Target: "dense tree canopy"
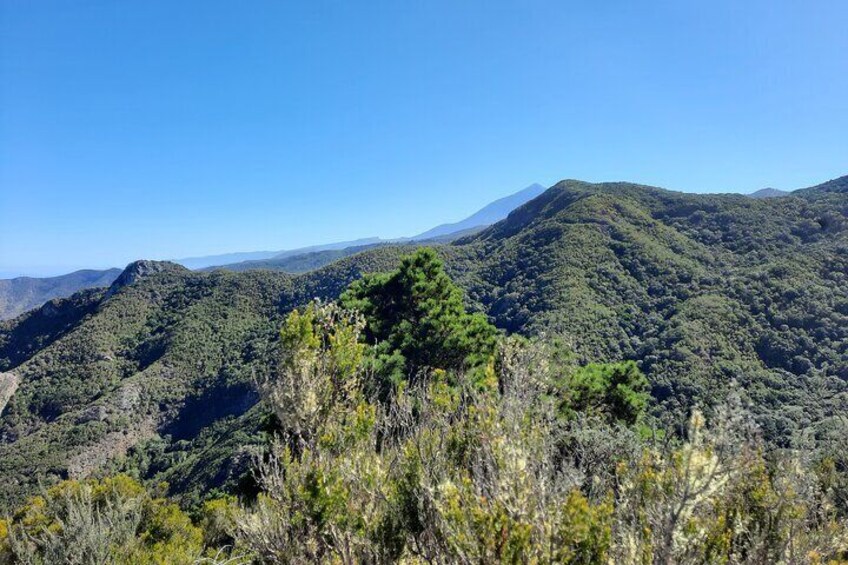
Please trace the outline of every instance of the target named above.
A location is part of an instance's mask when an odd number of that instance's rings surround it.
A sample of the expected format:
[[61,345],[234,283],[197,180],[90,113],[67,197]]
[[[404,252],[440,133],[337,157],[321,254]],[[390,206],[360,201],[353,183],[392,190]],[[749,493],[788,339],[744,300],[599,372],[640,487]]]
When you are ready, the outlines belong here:
[[649,399],[649,383],[633,361],[603,364],[592,363],[575,371],[562,381],[560,392],[563,397],[561,409],[564,415],[571,416],[577,413],[601,415],[613,421],[619,421],[629,424],[634,424],[647,407]]

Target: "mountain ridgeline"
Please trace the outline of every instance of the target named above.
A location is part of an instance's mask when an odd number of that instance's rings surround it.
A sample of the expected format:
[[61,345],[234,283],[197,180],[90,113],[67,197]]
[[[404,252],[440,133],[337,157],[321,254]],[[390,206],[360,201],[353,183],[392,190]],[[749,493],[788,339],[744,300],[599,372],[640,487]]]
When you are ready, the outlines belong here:
[[[824,444],[845,433],[843,418],[848,396],[848,176],[783,197],[755,199],[739,195],[694,195],[632,184],[562,181],[486,229],[435,248],[451,278],[464,290],[466,306],[505,332],[562,343],[572,363],[634,361],[650,381],[651,412],[658,426],[682,423],[693,406],[709,408],[733,392],[753,413],[772,449]],[[0,440],[0,508],[10,508],[48,482],[124,470],[150,481],[168,481],[170,494],[193,504],[214,490],[229,491],[243,483],[257,449],[264,441],[265,416],[253,382],[278,364],[279,329],[288,313],[317,299],[334,300],[363,274],[392,271],[416,244],[371,247],[300,275],[265,270],[196,272],[171,264],[134,265],[111,289],[87,290],[0,324]]]
[[[540,185],[535,184],[489,204],[465,219],[455,223],[441,225],[415,236],[389,240],[373,237],[280,251],[267,251],[236,253],[178,259],[173,261],[190,269],[207,270],[221,269],[235,271],[265,269],[298,274],[322,267],[336,260],[379,246],[425,243],[432,244],[448,243],[453,240],[476,232],[506,217],[509,212],[541,193],[545,189]],[[108,287],[120,273],[119,269],[102,270],[83,270],[61,276],[46,278],[21,277],[13,279],[0,279],[0,320],[11,319],[52,299],[68,297],[80,290],[91,288]]]

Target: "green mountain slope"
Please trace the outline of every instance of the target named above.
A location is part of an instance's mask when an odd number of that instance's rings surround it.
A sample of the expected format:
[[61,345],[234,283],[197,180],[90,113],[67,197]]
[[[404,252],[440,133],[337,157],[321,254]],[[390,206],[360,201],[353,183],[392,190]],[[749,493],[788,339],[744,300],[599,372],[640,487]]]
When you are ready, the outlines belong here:
[[709,398],[733,379],[745,388],[769,433],[783,441],[813,421],[822,421],[838,410],[848,377],[848,228],[845,198],[828,201],[798,198],[755,200],[741,196],[687,195],[627,184],[594,185],[566,180],[465,245],[476,247],[483,263],[470,287],[498,326],[520,332],[556,331],[564,334],[583,359],[638,359],[654,383],[655,397],[677,406],[702,397]]
[[831,194],[843,194],[848,193],[848,175],[846,175],[815,186],[797,191],[799,195],[806,197],[819,197]]
[[[625,183],[594,184],[564,180],[487,230],[438,248],[452,277],[465,289],[470,308],[485,312],[503,331],[562,337],[581,362],[635,359],[652,382],[656,414],[675,422],[691,403],[709,404],[732,386],[740,388],[775,446],[825,438],[848,395],[848,200],[844,192],[813,188],[785,198],[753,199],[738,195],[689,195]],[[192,272],[166,264],[107,294],[93,290],[53,304],[28,315],[0,326],[0,372],[12,393],[0,419],[0,471],[7,479],[0,487],[0,507],[19,501],[41,482],[116,469],[130,470],[146,479],[167,480],[184,501],[195,501],[211,488],[232,488],[242,477],[261,438],[262,411],[254,406],[253,375],[274,368],[277,331],[286,312],[317,297],[332,299],[363,273],[391,270],[410,246],[387,246],[363,251],[301,276],[268,271]]]
[[[225,272],[197,273],[172,264],[165,264],[138,278],[132,264],[121,278],[133,283],[112,289],[113,295],[92,291],[46,306],[0,327],[0,372],[12,376],[20,384],[3,411],[0,423],[0,473],[9,479],[2,487],[0,504],[32,492],[40,481],[86,475],[125,455],[130,447],[148,442],[155,451],[164,440],[170,451],[162,454],[154,463],[189,473],[208,473],[208,460],[193,469],[187,455],[198,455],[190,440],[206,441],[217,420],[242,416],[256,401],[250,385],[252,372],[274,363],[270,349],[283,313],[318,296],[335,296],[369,264],[379,271],[395,263],[400,254],[386,251],[384,259],[375,255],[355,266],[337,266],[330,276],[293,278],[288,275],[261,271],[238,274]],[[47,319],[62,319],[60,330]],[[61,311],[59,318],[44,309]],[[35,343],[45,344],[39,350],[30,345]],[[216,434],[211,443],[222,441]]]

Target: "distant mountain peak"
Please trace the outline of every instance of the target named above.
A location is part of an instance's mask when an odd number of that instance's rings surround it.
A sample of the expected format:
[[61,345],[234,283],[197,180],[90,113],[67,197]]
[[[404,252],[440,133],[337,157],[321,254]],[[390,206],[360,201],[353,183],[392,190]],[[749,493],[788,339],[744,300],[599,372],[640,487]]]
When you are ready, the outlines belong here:
[[431,239],[453,233],[471,229],[485,227],[504,219],[511,211],[542,194],[547,188],[537,183],[535,183],[517,192],[492,202],[466,218],[457,222],[443,224],[412,237],[412,240],[422,240]]
[[765,198],[773,198],[786,196],[790,194],[790,192],[768,187],[756,191],[747,195],[752,198],[760,199]]

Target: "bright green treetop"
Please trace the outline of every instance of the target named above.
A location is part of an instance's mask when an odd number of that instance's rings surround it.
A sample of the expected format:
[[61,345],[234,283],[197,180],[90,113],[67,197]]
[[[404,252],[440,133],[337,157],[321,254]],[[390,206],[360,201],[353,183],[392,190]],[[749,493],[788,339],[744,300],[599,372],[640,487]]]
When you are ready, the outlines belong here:
[[497,331],[482,314],[468,314],[464,308],[461,291],[444,271],[443,264],[432,249],[424,248],[403,259],[398,270],[391,273],[368,275],[351,285],[341,298],[343,306],[363,312],[367,323],[365,331],[366,340],[376,344],[374,359],[375,371],[381,393],[386,391],[387,386],[407,380],[415,380],[420,373],[429,369],[440,369],[451,372],[474,371],[486,366],[492,358],[496,342]]

